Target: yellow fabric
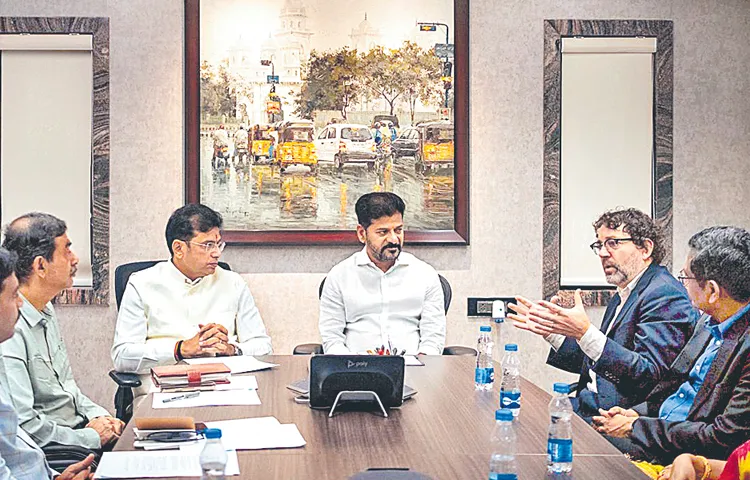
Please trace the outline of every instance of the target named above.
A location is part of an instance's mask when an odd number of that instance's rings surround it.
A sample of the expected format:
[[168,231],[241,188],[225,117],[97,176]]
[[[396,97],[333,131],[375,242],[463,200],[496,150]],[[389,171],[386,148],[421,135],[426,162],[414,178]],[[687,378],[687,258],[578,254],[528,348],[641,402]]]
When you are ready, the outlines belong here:
[[632,463],[652,479],[656,479],[661,471],[665,468],[664,466],[651,463],[644,461],[633,461]]

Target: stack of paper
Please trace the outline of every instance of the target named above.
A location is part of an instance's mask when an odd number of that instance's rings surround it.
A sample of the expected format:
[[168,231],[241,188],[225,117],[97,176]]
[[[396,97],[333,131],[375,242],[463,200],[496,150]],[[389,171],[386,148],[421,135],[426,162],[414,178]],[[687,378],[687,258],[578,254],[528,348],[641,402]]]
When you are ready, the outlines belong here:
[[[177,451],[159,451],[107,452],[103,454],[94,477],[95,479],[126,478],[182,477],[201,477],[202,473],[199,461],[199,456],[190,451],[179,450]],[[226,476],[240,475],[239,466],[236,451],[227,451],[228,459],[225,471]]]
[[[267,369],[278,366],[278,364],[274,364],[261,361],[251,356],[231,356],[227,357],[221,357],[221,362],[230,368],[232,374],[245,373]],[[199,365],[203,364],[214,363],[217,361],[216,357],[208,357],[204,358],[197,358],[185,359],[185,362],[191,365]]]
[[[303,447],[306,443],[295,424],[282,424],[274,417],[259,417],[224,421],[206,422],[207,428],[219,428],[222,432],[222,443],[228,450],[249,450]],[[191,451],[197,455],[202,449],[205,439],[191,445],[184,445],[180,447],[182,451]]]
[[[229,382],[215,385],[207,388],[187,388],[183,391],[210,391],[233,390],[258,390],[258,383],[256,377],[253,375],[235,376],[233,375],[228,378]],[[151,387],[148,393],[158,393],[162,392],[162,389],[152,383]],[[173,393],[171,392],[163,392],[166,393]]]
[[206,391],[194,392],[198,395],[190,394],[184,399],[182,394],[166,393],[153,393],[152,409],[183,408],[210,406],[243,405],[260,405],[261,402],[256,389],[244,389],[242,390],[224,390]]

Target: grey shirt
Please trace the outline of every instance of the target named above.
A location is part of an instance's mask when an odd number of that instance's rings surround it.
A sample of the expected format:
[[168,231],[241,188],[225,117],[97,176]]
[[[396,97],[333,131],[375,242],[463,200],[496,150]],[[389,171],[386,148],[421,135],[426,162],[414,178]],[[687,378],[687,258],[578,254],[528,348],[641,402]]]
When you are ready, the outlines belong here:
[[52,303],[47,304],[41,313],[24,298],[14,336],[3,344],[2,349],[10,389],[20,425],[38,445],[45,446],[51,443],[82,446],[94,449],[101,448],[100,436],[93,428],[79,428],[95,417],[110,415],[108,411],[93,402],[80,391],[74,379]]

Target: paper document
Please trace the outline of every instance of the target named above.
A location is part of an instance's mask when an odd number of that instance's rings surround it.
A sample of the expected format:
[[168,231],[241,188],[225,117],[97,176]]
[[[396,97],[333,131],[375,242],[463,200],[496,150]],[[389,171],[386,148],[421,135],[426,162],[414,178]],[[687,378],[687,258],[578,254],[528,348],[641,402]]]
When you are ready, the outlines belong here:
[[[280,424],[275,417],[260,417],[255,418],[210,422],[206,422],[207,428],[219,428],[222,432],[222,443],[227,449],[242,450],[248,450],[303,447],[306,443],[295,424]],[[181,446],[182,451],[191,451],[199,455],[204,441],[199,441],[198,444]]]
[[224,391],[203,391],[197,396],[167,402],[163,401],[182,395],[177,393],[153,393],[152,408],[156,409],[175,408],[184,408],[208,406],[243,405],[261,405],[260,399],[256,390],[228,390]]
[[410,355],[406,355],[404,356],[405,362],[405,366],[424,366],[424,364],[416,357],[418,356]]
[[[234,375],[229,377],[229,383],[215,385],[210,389],[205,390],[208,391],[239,390],[245,389],[258,390],[258,383],[256,377],[253,375]],[[158,393],[162,391],[161,389],[152,383],[151,387],[148,393]],[[190,387],[185,387],[179,391],[190,391]]]
[[187,363],[192,365],[210,363],[215,363],[220,360],[225,365],[230,368],[232,374],[244,373],[262,370],[278,366],[278,364],[274,364],[261,361],[251,356],[230,356],[221,358],[213,357],[185,359]]
[[[202,473],[198,455],[187,451],[177,450],[179,451],[167,451],[107,452],[103,454],[94,477],[98,479],[117,478],[133,478],[176,477],[201,477]],[[236,451],[227,451],[228,459],[225,471],[226,476],[240,475],[239,466]]]

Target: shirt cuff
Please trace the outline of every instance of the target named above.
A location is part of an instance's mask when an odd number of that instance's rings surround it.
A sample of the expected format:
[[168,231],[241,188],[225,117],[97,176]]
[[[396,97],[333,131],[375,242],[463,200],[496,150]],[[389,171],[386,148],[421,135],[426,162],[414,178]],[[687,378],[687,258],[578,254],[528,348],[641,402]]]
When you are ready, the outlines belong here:
[[581,349],[594,363],[598,361],[603,353],[607,339],[606,335],[593,325],[590,325],[587,330],[578,342]]
[[101,441],[99,434],[92,428],[87,427],[76,431],[82,438],[82,446],[91,449],[98,449],[102,448]]
[[418,354],[433,355],[441,355],[442,353],[443,352],[439,352],[437,348],[428,346],[422,346],[418,348]]
[[566,337],[560,334],[550,334],[543,336],[544,340],[548,342],[556,352],[561,347],[564,342]]

